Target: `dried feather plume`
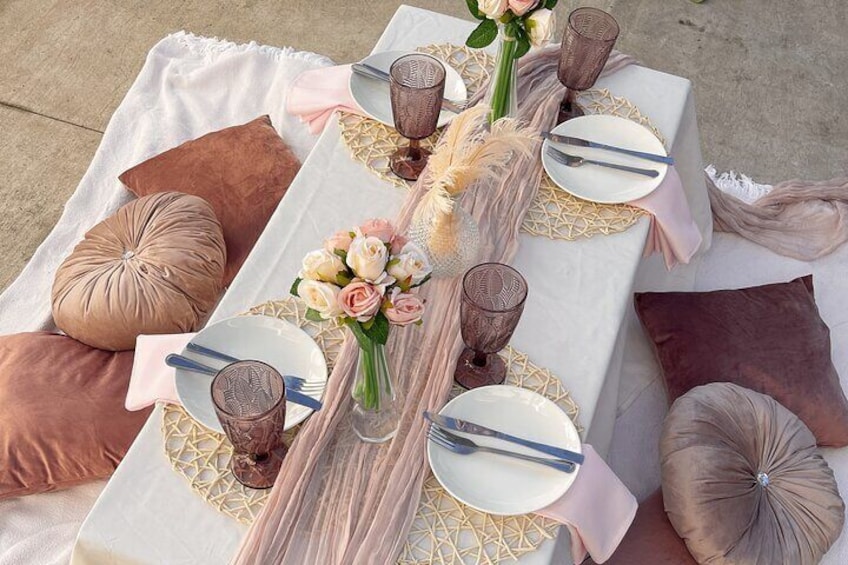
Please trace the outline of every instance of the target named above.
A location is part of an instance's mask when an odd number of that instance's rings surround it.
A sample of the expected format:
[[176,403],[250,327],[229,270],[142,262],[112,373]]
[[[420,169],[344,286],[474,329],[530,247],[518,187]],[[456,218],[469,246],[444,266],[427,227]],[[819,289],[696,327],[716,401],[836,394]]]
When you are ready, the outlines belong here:
[[517,120],[506,118],[493,122],[490,132],[487,130],[489,107],[481,104],[466,110],[454,118],[431,155],[428,164],[427,190],[415,212],[416,221],[431,221],[432,228],[429,246],[432,253],[447,253],[452,251],[456,243],[457,224],[452,216],[456,197],[476,183],[497,179],[515,154],[530,156],[535,137],[530,130],[521,127]]

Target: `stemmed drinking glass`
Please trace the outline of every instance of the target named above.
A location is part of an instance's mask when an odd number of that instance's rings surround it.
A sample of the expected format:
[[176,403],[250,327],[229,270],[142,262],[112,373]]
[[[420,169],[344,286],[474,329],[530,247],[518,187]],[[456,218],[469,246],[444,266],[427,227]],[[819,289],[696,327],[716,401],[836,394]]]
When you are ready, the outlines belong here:
[[426,138],[435,132],[441,108],[445,85],[446,72],[443,64],[433,57],[421,54],[410,54],[398,58],[390,67],[390,96],[395,128],[402,135],[410,140],[408,146],[397,149],[390,158],[391,170],[398,176],[407,180],[416,180],[426,165],[430,152],[420,146],[420,140]]
[[558,72],[559,81],[566,87],[566,92],[561,103],[557,124],[584,114],[576,102],[577,93],[593,86],[604,66],[619,34],[619,27],[613,16],[599,9],[588,7],[582,7],[571,12],[563,35]]
[[469,270],[463,278],[461,305],[461,333],[467,347],[460,355],[455,372],[455,380],[462,386],[469,389],[481,386],[503,383],[506,375],[506,365],[497,353],[507,345],[517,325],[523,311],[528,289],[526,281],[518,271],[506,265],[498,263],[484,263]]
[[260,361],[239,361],[226,366],[217,373],[211,384],[211,393],[216,413],[221,424],[234,449],[230,467],[236,479],[245,486],[257,489],[269,488],[274,484],[287,450],[283,438],[286,402],[284,378],[275,369]]

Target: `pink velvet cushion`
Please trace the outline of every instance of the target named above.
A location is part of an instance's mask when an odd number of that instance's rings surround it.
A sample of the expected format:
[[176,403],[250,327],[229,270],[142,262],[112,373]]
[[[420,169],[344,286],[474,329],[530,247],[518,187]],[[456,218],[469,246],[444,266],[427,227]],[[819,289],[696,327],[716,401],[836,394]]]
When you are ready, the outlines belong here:
[[820,446],[848,446],[848,405],[831,358],[830,331],[820,317],[813,295],[812,275],[788,282],[735,290],[683,293],[642,293],[635,296],[636,311],[657,351],[671,402],[693,388],[707,383],[726,381],[769,395],[794,413],[811,429]]
[[65,488],[84,482],[110,476],[143,425],[150,411],[127,412],[124,405],[133,359],[133,352],[114,353],[91,348],[66,336],[39,332],[0,336],[0,479],[0,499]]

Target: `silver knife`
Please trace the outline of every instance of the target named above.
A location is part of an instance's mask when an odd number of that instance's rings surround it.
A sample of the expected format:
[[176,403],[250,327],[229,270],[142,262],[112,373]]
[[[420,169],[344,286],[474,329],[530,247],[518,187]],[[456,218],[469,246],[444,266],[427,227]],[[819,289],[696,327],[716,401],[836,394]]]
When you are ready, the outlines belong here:
[[593,148],[616,152],[652,161],[673,165],[675,161],[671,157],[644,152],[618,147],[574,137],[560,135],[550,132],[541,132],[542,137],[554,142],[568,145]]
[[[389,83],[391,79],[388,73],[370,65],[362,63],[354,63],[351,70],[356,74]],[[442,109],[458,114],[465,110],[463,105],[443,97],[442,102]]]
[[425,411],[423,416],[431,422],[441,427],[456,431],[500,439],[514,443],[578,464],[583,464],[585,458],[582,454],[510,435],[506,433],[497,431],[480,425],[447,416]]

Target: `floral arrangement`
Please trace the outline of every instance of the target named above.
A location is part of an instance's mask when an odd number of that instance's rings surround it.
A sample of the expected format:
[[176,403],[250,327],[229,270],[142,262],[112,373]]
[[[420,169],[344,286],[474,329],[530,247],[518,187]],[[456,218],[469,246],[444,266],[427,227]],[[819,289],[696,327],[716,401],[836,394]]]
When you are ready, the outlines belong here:
[[466,45],[473,48],[484,48],[493,42],[498,36],[501,27],[502,42],[497,61],[492,85],[490,105],[492,109],[491,122],[509,114],[509,101],[515,88],[514,82],[514,65],[517,60],[528,52],[531,46],[537,47],[545,45],[552,37],[557,23],[553,9],[559,0],[465,0],[473,18],[480,20],[479,24],[466,40]]
[[382,347],[387,341],[391,325],[402,326],[421,323],[425,307],[423,301],[412,291],[429,280],[431,273],[430,263],[424,251],[401,235],[389,221],[382,219],[372,219],[353,229],[339,231],[325,240],[323,248],[309,252],[302,260],[302,267],[291,288],[291,293],[303,300],[307,307],[306,317],[313,321],[334,319],[350,328],[360,347],[360,363],[364,378],[353,396],[367,409],[379,408],[380,375],[379,364],[385,364]]

